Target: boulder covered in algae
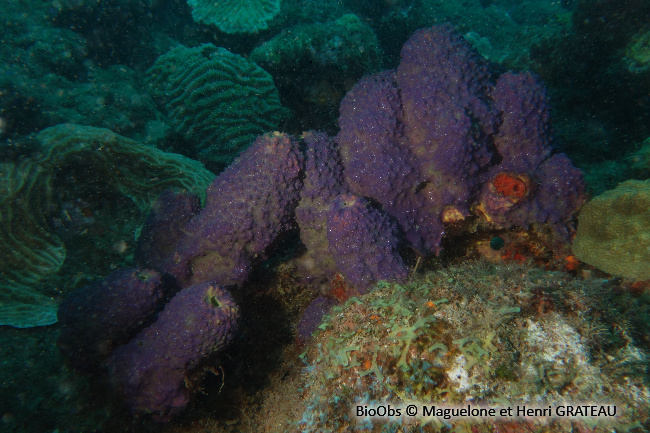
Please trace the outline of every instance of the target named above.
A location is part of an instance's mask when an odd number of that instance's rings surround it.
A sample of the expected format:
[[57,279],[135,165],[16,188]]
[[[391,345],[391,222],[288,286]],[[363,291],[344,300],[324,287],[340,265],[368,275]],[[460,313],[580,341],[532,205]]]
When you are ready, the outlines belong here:
[[[500,431],[553,432],[606,432],[613,428],[630,429],[648,422],[650,388],[644,378],[648,360],[647,345],[643,338],[643,320],[647,320],[647,298],[643,301],[611,288],[612,282],[604,279],[580,280],[563,273],[519,266],[500,266],[478,262],[429,273],[407,284],[379,283],[376,289],[333,310],[320,327],[304,356],[307,366],[300,381],[303,391],[300,414],[289,431],[451,431],[481,433]],[[559,416],[516,417],[516,406],[554,408],[580,405],[585,402],[602,406],[617,417],[578,416],[571,419]],[[422,405],[441,407],[512,407],[512,417],[449,418],[442,415],[422,417]],[[357,414],[355,407],[375,408],[382,404],[402,409],[402,416],[377,418]],[[409,403],[418,404],[420,417],[408,417],[403,413]]]

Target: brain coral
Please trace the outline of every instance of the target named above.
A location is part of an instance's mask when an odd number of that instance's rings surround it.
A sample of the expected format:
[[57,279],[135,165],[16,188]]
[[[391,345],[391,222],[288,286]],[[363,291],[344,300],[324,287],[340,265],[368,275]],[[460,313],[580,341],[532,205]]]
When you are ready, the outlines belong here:
[[[58,271],[66,256],[65,246],[59,237],[51,231],[49,220],[56,205],[57,189],[54,178],[72,167],[82,167],[102,179],[114,190],[132,199],[141,210],[146,211],[161,192],[168,188],[188,189],[205,197],[205,188],[214,176],[199,163],[179,155],[167,153],[141,144],[105,129],[69,124],[64,124],[45,129],[36,135],[36,141],[40,148],[40,153],[17,164],[5,163],[0,166],[0,175],[4,181],[0,185],[0,270],[0,324],[18,327],[42,326],[55,323],[57,306],[51,297],[43,295],[42,280]],[[78,185],[80,191],[85,185]]]
[[204,44],[197,47],[190,48],[179,46],[160,56],[148,72],[148,81],[152,87],[153,93],[163,101],[176,130],[196,142],[198,159],[227,165],[261,133],[277,129],[283,112],[277,90],[270,75],[254,63],[228,51],[210,44]]
[[20,164],[6,163],[0,164],[0,176],[3,180],[0,184],[0,219],[2,227],[0,231],[0,306],[0,325],[9,325],[17,327],[45,326],[56,322],[56,305],[51,298],[30,287],[39,282],[44,276],[58,271],[66,256],[66,250],[62,241],[49,230],[46,210],[51,202],[49,190],[51,176],[47,176],[47,170],[30,161],[25,161]]
[[197,0],[188,0],[194,20],[200,22],[217,26],[222,31],[228,33],[252,33],[262,30],[267,29],[267,22],[273,18],[280,11],[280,0],[219,0],[215,1]]
[[578,231],[573,246],[574,253],[581,260],[611,274],[642,280],[650,279],[650,180],[642,181],[631,180],[621,184],[613,190],[609,190],[587,203],[580,212]]

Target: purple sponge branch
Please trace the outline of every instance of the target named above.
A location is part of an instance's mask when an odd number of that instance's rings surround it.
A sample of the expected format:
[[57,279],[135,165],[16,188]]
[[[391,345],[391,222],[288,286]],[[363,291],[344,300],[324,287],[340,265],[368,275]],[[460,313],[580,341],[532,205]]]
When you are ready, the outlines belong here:
[[495,117],[489,104],[490,76],[486,63],[449,24],[416,31],[403,46],[396,79],[400,92],[403,115],[399,120],[404,125],[405,144],[417,158],[419,172],[424,179],[434,179],[439,183],[445,183],[438,193],[437,205],[465,205],[478,183],[477,172],[490,161],[490,155],[487,150],[487,136],[493,132]]
[[343,176],[343,167],[338,149],[335,142],[324,133],[310,131],[303,134],[303,140],[306,146],[306,154],[305,170],[303,186],[300,192],[300,200],[295,212],[295,217],[300,229],[300,239],[308,249],[297,262],[300,274],[307,282],[318,283],[330,278],[337,272],[333,257],[330,252],[327,237],[327,216],[330,204],[335,197],[349,191]]
[[506,73],[498,79],[493,94],[494,104],[499,113],[500,121],[493,140],[500,162],[488,170],[488,181],[484,184],[476,210],[492,227],[505,228],[516,226],[527,227],[535,223],[550,224],[561,234],[567,236],[566,224],[579,209],[584,200],[584,184],[581,171],[574,167],[566,155],[562,154],[551,155],[552,150],[551,143],[552,135],[548,102],[545,89],[533,75],[526,73],[522,74]]
[[550,112],[545,89],[534,76],[528,73],[516,74],[508,72],[499,77],[492,95],[495,108],[499,114],[500,120],[497,131],[493,138],[496,149],[501,158],[499,170],[504,171],[529,172],[533,170],[551,154],[551,133]]
[[173,275],[187,274],[188,270],[179,270],[175,254],[179,242],[185,235],[185,228],[188,223],[200,210],[200,202],[198,197],[190,193],[184,192],[175,192],[171,190],[165,190],[154,204],[146,220],[136,245],[135,256],[136,263],[140,266],[151,268]]
[[347,281],[354,285],[363,293],[375,282],[381,280],[396,280],[400,281],[406,278],[408,274],[408,269],[399,254],[400,239],[396,225],[388,215],[382,211],[373,208],[368,200],[351,195],[341,195],[332,202],[327,218],[327,222],[329,247],[338,268],[345,277]]
[[210,281],[222,284],[240,284],[246,280],[253,260],[267,248],[281,232],[292,226],[294,210],[297,204],[302,183],[303,157],[297,140],[288,134],[273,133],[260,136],[237,160],[215,179],[208,189],[205,208],[187,223],[173,253],[164,260],[164,271],[169,272],[184,286]]
[[155,313],[162,308],[168,295],[165,284],[157,271],[128,268],[116,271],[100,281],[84,286],[66,297],[59,307],[58,316],[61,331],[58,343],[60,349],[73,367],[87,370],[95,368],[108,356],[116,345],[125,343],[146,324]]
[[128,343],[115,349],[109,360],[109,372],[113,385],[124,397],[130,408],[135,412],[152,414],[163,420],[170,415],[182,409],[190,399],[190,390],[186,388],[185,380],[189,372],[208,356],[221,350],[232,338],[237,328],[239,310],[229,293],[224,287],[209,283],[202,283],[182,290],[167,304],[155,322],[137,335]]

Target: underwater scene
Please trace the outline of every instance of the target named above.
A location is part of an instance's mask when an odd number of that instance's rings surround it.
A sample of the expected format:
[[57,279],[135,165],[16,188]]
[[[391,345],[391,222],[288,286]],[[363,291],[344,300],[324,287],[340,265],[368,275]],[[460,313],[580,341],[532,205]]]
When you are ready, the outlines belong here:
[[650,0],[1,0],[0,65],[0,433],[302,433],[357,432],[396,433],[650,433]]

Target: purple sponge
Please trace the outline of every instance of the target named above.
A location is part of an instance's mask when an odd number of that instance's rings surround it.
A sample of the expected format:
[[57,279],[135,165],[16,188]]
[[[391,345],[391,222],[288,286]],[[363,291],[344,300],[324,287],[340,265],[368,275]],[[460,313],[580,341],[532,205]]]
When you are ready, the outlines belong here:
[[171,190],[165,190],[155,202],[151,211],[146,220],[136,245],[135,256],[136,263],[140,266],[151,268],[174,275],[180,273],[177,269],[178,265],[175,260],[175,252],[179,241],[184,235],[185,226],[200,210],[200,202],[198,197],[186,192],[175,192]]
[[579,209],[584,200],[584,183],[581,171],[574,167],[565,154],[552,154],[552,135],[548,103],[545,89],[533,75],[527,73],[521,74],[507,73],[498,78],[493,94],[494,106],[498,110],[500,121],[493,139],[498,156],[499,164],[490,167],[487,172],[488,180],[483,186],[476,209],[492,227],[507,228],[515,226],[526,227],[535,223],[549,224],[561,235],[568,235],[566,224]]
[[300,151],[298,140],[287,134],[273,133],[260,136],[238,159],[215,179],[208,189],[205,208],[183,227],[183,235],[176,244],[173,253],[162,260],[166,265],[163,270],[172,273],[183,287],[207,281],[223,284],[240,284],[247,278],[253,260],[265,250],[281,232],[292,226],[294,210],[297,204],[302,183],[303,156]]
[[340,132],[337,138],[346,164],[346,177],[354,193],[374,199],[399,222],[412,246],[421,252],[439,252],[445,229],[444,224],[462,219],[470,215],[471,202],[480,188],[484,168],[490,163],[491,155],[488,149],[488,138],[494,131],[496,116],[489,104],[490,76],[485,63],[449,25],[418,30],[403,47],[400,64],[396,71],[387,71],[362,80],[347,94],[341,105]]
[[326,133],[309,131],[303,134],[303,140],[306,146],[306,155],[305,170],[303,186],[300,192],[300,200],[295,211],[295,217],[300,229],[300,239],[307,248],[306,252],[297,262],[299,266],[299,272],[306,282],[315,283],[331,277],[337,272],[333,257],[329,251],[329,245],[327,239],[327,216],[331,201],[339,195],[348,192],[343,175],[343,167],[336,143]]
[[[533,75],[506,73],[493,83],[486,63],[450,25],[443,25],[419,30],[413,34],[402,48],[400,64],[395,71],[387,71],[365,78],[355,85],[341,103],[340,132],[337,137],[345,167],[345,176],[353,193],[372,199],[398,221],[412,247],[423,254],[440,252],[442,240],[449,225],[463,226],[459,224],[471,216],[480,216],[488,227],[528,226],[535,223],[552,224],[560,233],[582,203],[584,187],[579,170],[562,161],[560,156],[551,157],[551,131],[547,99],[544,89]],[[551,191],[562,199],[554,202]]]
[[161,420],[183,408],[189,400],[190,394],[184,383],[189,371],[198,365],[201,360],[223,348],[232,338],[237,328],[238,308],[228,292],[224,287],[208,283],[202,283],[182,290],[167,304],[155,322],[137,335],[128,343],[115,349],[109,360],[109,371],[112,382],[116,388],[124,397],[131,409],[136,412],[153,414]]
[[499,170],[504,171],[526,172],[535,170],[539,164],[551,154],[551,141],[552,135],[548,100],[545,89],[537,79],[529,73],[517,74],[508,72],[499,77],[492,95],[494,102],[494,107],[498,110],[500,119],[497,132],[493,138],[494,145],[501,159]]
[[166,297],[165,288],[160,275],[155,271],[130,268],[116,271],[100,281],[84,286],[66,297],[59,307],[58,316],[61,331],[58,343],[60,349],[67,358],[73,367],[87,370],[98,367],[102,360],[109,355],[115,346],[125,342],[141,329],[144,325],[163,305]]
[[350,195],[341,195],[332,202],[327,219],[329,248],[338,268],[348,282],[356,286],[362,293],[366,291],[372,283],[381,280],[404,280],[408,274],[408,270],[399,254],[399,246],[400,240],[396,226],[386,213],[372,207],[370,202],[366,199]]

